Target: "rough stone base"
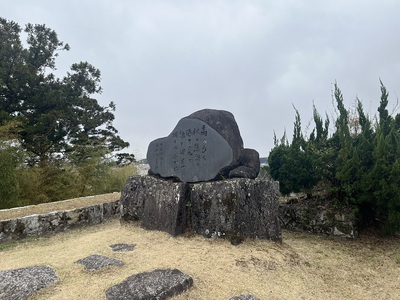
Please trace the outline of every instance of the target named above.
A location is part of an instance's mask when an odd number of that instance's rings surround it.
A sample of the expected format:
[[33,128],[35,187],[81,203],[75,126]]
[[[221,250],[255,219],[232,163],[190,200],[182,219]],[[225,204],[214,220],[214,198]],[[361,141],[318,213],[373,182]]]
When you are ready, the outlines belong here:
[[141,227],[152,230],[161,230],[169,233],[174,236],[183,233],[186,227],[186,202],[187,184],[158,179],[151,176],[131,176],[128,179],[121,193],[120,208],[122,220],[129,221],[141,221]]
[[121,219],[128,221],[140,221],[143,228],[161,230],[174,235],[182,233],[189,229],[206,236],[219,237],[226,237],[235,243],[246,237],[253,237],[276,240],[281,240],[281,233],[278,215],[279,203],[277,183],[271,181],[248,179],[233,179],[210,182],[189,184],[179,183],[150,176],[131,176],[127,181],[121,193],[120,207]]
[[277,195],[276,186],[273,182],[268,181],[245,179],[231,179],[227,180],[195,184],[191,186],[191,227],[199,234],[215,236],[227,236],[231,241],[246,237],[281,240],[281,233],[278,216],[279,200]]

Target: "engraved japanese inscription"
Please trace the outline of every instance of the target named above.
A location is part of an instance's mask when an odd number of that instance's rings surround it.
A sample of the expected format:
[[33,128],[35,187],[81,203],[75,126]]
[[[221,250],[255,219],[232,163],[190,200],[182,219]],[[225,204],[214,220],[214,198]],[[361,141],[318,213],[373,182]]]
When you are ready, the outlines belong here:
[[217,175],[220,170],[231,163],[233,158],[232,149],[224,138],[215,130],[206,123],[200,120],[192,118],[182,118],[168,137],[158,139],[150,143],[147,154],[147,159],[153,173],[158,174],[163,177],[175,177],[184,182],[194,182],[211,180]]

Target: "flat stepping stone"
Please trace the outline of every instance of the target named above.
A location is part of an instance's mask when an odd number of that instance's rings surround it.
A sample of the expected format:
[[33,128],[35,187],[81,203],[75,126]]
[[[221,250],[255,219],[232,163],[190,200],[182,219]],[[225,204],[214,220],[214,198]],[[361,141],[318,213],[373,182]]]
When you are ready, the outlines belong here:
[[246,294],[242,294],[244,295],[236,296],[229,299],[232,300],[257,300],[259,299],[253,296],[254,295]]
[[121,244],[116,244],[110,245],[110,246],[114,252],[124,252],[133,251],[136,246],[136,244],[127,244],[119,243]]
[[85,270],[92,271],[94,271],[104,267],[116,265],[116,266],[120,266],[124,264],[123,261],[115,259],[100,255],[95,254],[86,257],[75,262],[76,263],[81,264],[83,265]]
[[56,275],[54,270],[47,266],[32,266],[30,267],[1,271],[0,272],[0,299],[17,300],[26,299],[41,289],[45,288],[58,281],[59,279]]
[[193,280],[190,276],[183,273],[177,269],[158,269],[151,272],[145,272],[130,276],[121,283],[111,287],[106,290],[106,294],[107,300],[120,300],[127,299],[134,300],[157,299],[161,300],[170,298],[187,290],[193,285]]

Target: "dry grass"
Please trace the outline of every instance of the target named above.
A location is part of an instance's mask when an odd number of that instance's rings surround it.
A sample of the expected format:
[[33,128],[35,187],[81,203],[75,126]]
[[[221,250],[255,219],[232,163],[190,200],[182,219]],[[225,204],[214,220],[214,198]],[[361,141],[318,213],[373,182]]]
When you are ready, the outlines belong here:
[[35,205],[20,207],[9,209],[0,210],[0,221],[3,220],[17,218],[35,214],[40,214],[49,212],[54,211],[66,210],[88,206],[95,204],[109,202],[119,200],[120,196],[120,193],[110,193],[106,194],[94,196],[90,196],[78,198],[55,202],[46,203]]
[[[121,225],[118,220],[112,220],[100,225],[72,230],[45,238],[34,239],[11,243],[0,251],[0,270],[36,265],[48,265],[54,268],[61,280],[56,284],[42,291],[31,299],[105,299],[105,289],[122,281],[130,275],[159,268],[177,268],[193,277],[194,285],[190,291],[173,298],[177,300],[190,299],[221,299],[226,300],[235,295],[250,293],[261,299],[400,299],[400,265],[398,261],[400,251],[398,239],[386,240],[369,237],[354,241],[341,240],[312,235],[283,231],[283,244],[257,240],[247,240],[238,246],[232,246],[228,241],[207,239],[199,236],[181,237],[171,237],[167,233],[143,230],[135,224]],[[84,271],[82,266],[73,262],[92,254],[99,254],[123,260],[126,264],[121,267],[109,267],[96,272]],[[138,245],[133,252],[114,253],[109,246],[115,243],[133,243]]]

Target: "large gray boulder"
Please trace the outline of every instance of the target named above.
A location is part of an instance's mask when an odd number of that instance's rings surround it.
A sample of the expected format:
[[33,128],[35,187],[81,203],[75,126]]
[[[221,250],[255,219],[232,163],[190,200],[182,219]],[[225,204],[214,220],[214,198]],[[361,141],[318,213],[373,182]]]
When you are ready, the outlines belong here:
[[161,300],[170,298],[187,290],[193,285],[193,279],[188,275],[183,273],[177,269],[165,269],[163,270],[156,270],[149,272],[142,273],[130,276],[121,283],[111,287],[106,290],[106,294],[107,300],[122,300],[126,299],[135,300],[145,300],[156,299]]
[[[260,164],[258,156],[244,154],[243,142],[238,126],[233,115],[229,112],[221,110],[205,109],[196,112],[188,116],[181,119],[171,133],[166,137],[157,139],[151,142],[148,148],[147,159],[150,166],[149,174],[158,175],[165,178],[171,177],[183,182],[198,182],[237,176],[242,177],[254,178],[258,175],[257,167],[250,170],[254,164],[258,165]],[[247,169],[245,174],[240,171],[229,174],[231,171],[238,167],[243,166],[243,161]],[[254,159],[254,162],[248,162],[249,159]]]

